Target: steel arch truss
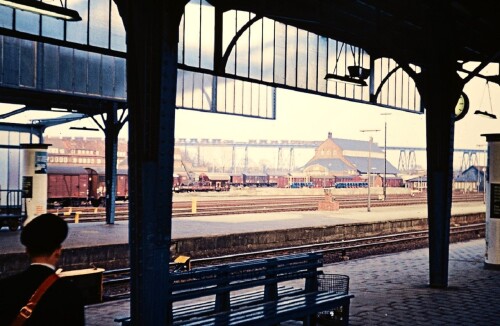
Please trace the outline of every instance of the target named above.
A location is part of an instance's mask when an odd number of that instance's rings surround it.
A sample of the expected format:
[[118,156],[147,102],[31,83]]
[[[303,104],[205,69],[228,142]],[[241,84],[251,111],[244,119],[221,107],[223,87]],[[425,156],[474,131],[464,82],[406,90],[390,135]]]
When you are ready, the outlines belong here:
[[[361,48],[292,26],[251,12],[234,10],[224,10],[213,6],[202,0],[192,0],[187,4],[180,24],[178,62],[181,69],[178,80],[178,107],[199,109],[207,111],[275,119],[275,107],[269,94],[276,87],[300,91],[419,113],[424,111],[413,79],[394,60],[385,58],[373,58]],[[367,82],[369,87],[354,86],[340,81],[326,80],[325,77],[329,72],[341,76],[349,76],[349,66],[358,66],[371,70]],[[418,73],[420,68],[412,65],[411,68]],[[238,102],[238,98],[247,99]]]

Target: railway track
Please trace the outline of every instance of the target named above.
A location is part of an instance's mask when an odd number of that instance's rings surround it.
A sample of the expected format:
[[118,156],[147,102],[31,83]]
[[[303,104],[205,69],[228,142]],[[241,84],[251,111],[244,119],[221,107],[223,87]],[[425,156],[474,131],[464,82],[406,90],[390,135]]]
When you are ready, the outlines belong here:
[[[428,233],[426,229],[422,231],[408,232],[381,236],[369,237],[343,241],[309,244],[298,246],[278,248],[253,252],[249,252],[222,256],[201,258],[191,260],[191,265],[193,268],[259,258],[266,258],[274,256],[305,252],[321,252],[324,256],[325,264],[346,260],[355,259],[377,254],[391,253],[426,247],[428,246]],[[105,271],[103,283],[104,289],[104,300],[109,301],[129,297],[130,270],[128,269],[111,270]],[[450,228],[450,241],[455,242],[464,241],[484,237],[485,227],[485,223],[479,223],[459,226],[454,226]],[[173,270],[175,265],[171,264],[169,269]]]
[[[304,197],[283,197],[251,199],[228,199],[196,201],[196,212],[193,212],[193,202],[189,201],[181,201],[173,203],[172,214],[172,218],[177,218],[197,216],[206,216],[253,213],[265,213],[295,211],[313,211],[318,209],[318,202],[324,200],[324,196],[308,196]],[[79,222],[99,222],[105,220],[105,208],[101,207],[96,208],[92,207],[75,207],[62,210],[49,210],[49,212],[67,216],[66,220],[73,223],[77,217]],[[427,197],[423,195],[412,196],[388,196],[386,200],[380,200],[374,196],[371,199],[371,207],[396,206],[402,206],[419,204],[423,204],[427,202]],[[339,202],[340,209],[365,207],[367,204],[367,200],[366,196],[338,196],[334,199]],[[474,202],[483,201],[483,194],[456,194],[452,198],[453,202]],[[128,220],[128,204],[121,204],[116,206],[115,215],[115,220]]]

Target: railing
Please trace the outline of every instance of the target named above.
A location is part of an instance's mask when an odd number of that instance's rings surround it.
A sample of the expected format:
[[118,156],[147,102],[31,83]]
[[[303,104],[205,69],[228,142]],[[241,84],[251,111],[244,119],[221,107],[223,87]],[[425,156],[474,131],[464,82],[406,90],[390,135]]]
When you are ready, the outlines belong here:
[[22,190],[9,190],[0,190],[0,228],[3,226],[8,226],[11,231],[14,231],[18,229],[27,216],[26,211],[26,199]]

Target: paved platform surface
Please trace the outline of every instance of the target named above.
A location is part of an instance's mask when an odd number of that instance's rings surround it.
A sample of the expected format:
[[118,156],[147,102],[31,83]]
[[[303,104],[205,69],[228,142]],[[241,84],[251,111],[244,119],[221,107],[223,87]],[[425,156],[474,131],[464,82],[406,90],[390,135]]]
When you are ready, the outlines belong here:
[[[172,219],[172,235],[174,239],[190,237],[264,231],[294,228],[373,222],[402,219],[427,218],[427,205],[419,205],[384,207],[372,207],[370,212],[365,208],[342,209],[338,211],[315,211],[245,214],[176,218]],[[70,224],[69,228],[70,234],[63,245],[68,248],[74,248],[100,244],[104,245],[128,243],[128,221],[118,221],[113,225],[107,225],[103,223],[92,223]],[[24,248],[19,241],[19,231],[13,232],[3,227],[0,231],[0,253],[9,253],[24,252]],[[453,202],[452,215],[470,213],[485,212],[485,205],[480,202]]]
[[[450,245],[449,284],[448,289],[436,289],[428,287],[428,249],[421,249],[398,253],[377,256],[327,265],[322,269],[327,273],[344,274],[350,276],[350,292],[356,296],[351,302],[350,324],[356,326],[373,325],[382,326],[403,325],[401,326],[426,325],[488,326],[500,325],[500,271],[487,270],[483,268],[485,244],[484,238],[472,241]],[[113,317],[129,315],[129,300],[123,300],[115,302],[95,305],[86,307],[86,321],[88,326],[119,325],[113,322]],[[300,325],[300,323],[290,322],[285,325]]]

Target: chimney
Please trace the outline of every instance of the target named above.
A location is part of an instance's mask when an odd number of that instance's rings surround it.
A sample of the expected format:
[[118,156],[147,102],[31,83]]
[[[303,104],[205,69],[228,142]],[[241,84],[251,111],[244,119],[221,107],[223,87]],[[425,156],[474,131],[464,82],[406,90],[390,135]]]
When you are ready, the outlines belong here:
[[332,139],[332,132],[328,132],[328,139]]

